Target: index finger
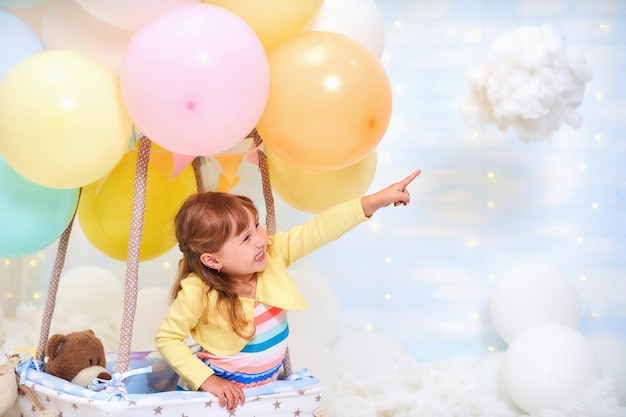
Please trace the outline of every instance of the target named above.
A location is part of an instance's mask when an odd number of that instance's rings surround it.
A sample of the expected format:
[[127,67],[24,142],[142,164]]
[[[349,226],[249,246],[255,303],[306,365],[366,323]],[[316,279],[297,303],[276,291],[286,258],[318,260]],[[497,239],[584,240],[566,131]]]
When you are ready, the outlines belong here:
[[400,182],[403,186],[404,187],[405,187],[411,183],[421,172],[421,169],[419,169],[417,170],[405,178],[401,181]]

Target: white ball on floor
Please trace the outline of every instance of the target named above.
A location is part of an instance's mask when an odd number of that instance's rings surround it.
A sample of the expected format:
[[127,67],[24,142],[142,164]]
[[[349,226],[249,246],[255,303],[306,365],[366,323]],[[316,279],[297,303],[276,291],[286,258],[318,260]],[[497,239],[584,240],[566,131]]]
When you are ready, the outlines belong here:
[[511,407],[515,406],[508,393],[504,384],[502,376],[502,365],[504,360],[505,352],[495,352],[484,356],[475,363],[473,369],[475,373],[476,381],[476,392],[489,397],[493,397],[506,403]]
[[323,387],[330,387],[334,382],[337,372],[337,365],[331,352],[330,348],[322,344],[318,341],[307,338],[290,336],[289,341],[289,347],[292,371],[296,372],[305,369],[322,383]]
[[518,406],[530,414],[534,414],[545,409],[555,408],[571,400],[582,400],[586,391],[600,376],[600,362],[589,340],[576,330],[562,324],[548,323],[534,326],[526,330],[516,337],[507,349],[502,366],[502,377],[509,396]]
[[501,338],[509,344],[519,334],[533,325],[550,322],[563,324],[578,329],[581,315],[581,303],[576,289],[570,281],[557,269],[547,264],[538,262],[529,262],[517,265],[510,269],[495,285],[490,300],[490,314],[494,325]]
[[594,334],[587,337],[599,357],[603,379],[611,379],[614,385],[614,392],[621,406],[626,406],[626,343],[622,342],[617,336],[610,334]]
[[334,289],[328,281],[323,276],[301,268],[291,271],[294,281],[300,290],[308,305],[307,310],[289,311],[289,323],[291,335],[298,337],[316,340],[322,344],[329,347],[335,342],[339,329],[340,305]]
[[384,335],[372,331],[368,332],[350,333],[341,337],[332,347],[332,351],[339,370],[348,372],[357,378],[368,378],[398,373],[398,369],[396,359],[402,357],[406,357],[407,353],[403,350],[401,346]]

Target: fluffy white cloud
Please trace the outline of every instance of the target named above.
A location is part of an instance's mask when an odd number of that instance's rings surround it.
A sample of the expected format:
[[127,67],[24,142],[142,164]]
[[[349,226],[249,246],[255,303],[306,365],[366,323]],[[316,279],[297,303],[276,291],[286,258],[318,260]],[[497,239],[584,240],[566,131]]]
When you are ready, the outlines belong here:
[[461,108],[462,113],[467,123],[473,126],[492,124],[504,132],[509,128],[515,129],[523,142],[537,142],[549,138],[564,122],[575,129],[582,125],[582,117],[574,111],[582,104],[586,83],[593,78],[585,58],[578,49],[567,45],[563,36],[551,24],[540,26],[524,26],[515,31],[505,33],[500,39],[493,43],[483,64],[476,68],[468,70],[466,76],[470,89]]

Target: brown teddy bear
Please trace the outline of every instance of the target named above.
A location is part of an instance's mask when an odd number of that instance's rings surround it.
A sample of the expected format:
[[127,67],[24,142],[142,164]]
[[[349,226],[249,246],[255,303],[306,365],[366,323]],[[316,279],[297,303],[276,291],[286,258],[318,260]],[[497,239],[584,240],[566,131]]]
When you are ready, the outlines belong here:
[[49,338],[45,348],[45,354],[47,358],[46,367],[47,373],[85,387],[93,383],[94,378],[108,380],[112,378],[111,373],[105,368],[106,362],[103,344],[91,329],[73,332],[66,335],[56,334]]

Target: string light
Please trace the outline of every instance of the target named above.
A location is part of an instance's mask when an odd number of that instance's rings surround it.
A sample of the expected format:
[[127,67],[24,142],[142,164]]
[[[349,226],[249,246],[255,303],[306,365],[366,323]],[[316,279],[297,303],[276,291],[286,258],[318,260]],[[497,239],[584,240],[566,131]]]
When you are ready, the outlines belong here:
[[374,327],[371,323],[366,323],[365,328],[366,331],[373,331]]
[[483,38],[483,33],[482,29],[478,28],[476,28],[468,31],[465,36],[465,41],[468,43],[476,43],[480,42]]

